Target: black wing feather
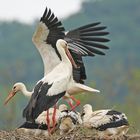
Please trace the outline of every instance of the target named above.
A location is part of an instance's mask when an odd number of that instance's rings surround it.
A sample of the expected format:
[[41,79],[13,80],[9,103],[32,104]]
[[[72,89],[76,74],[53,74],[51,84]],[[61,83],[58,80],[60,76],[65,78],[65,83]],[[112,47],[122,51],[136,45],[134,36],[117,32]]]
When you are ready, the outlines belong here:
[[52,107],[63,95],[64,97],[65,91],[61,93],[60,93],[57,95],[51,96],[47,96],[47,93],[49,89],[52,85],[47,85],[49,84],[45,83],[41,85],[40,88],[35,88],[34,93],[33,93],[29,102],[27,106],[24,110],[23,113],[23,117],[26,117],[26,121],[32,122],[34,123],[36,118],[44,111],[48,110],[51,106]]
[[78,44],[83,43],[83,45],[85,45],[97,48],[104,49],[108,49],[110,48],[102,44],[88,41],[79,40],[78,43],[80,43]]
[[109,34],[109,32],[88,32],[90,33],[86,32],[88,33],[81,33],[80,37],[81,35],[81,37],[84,36],[84,37],[89,36],[104,36]]
[[[66,34],[66,40],[70,41],[70,45],[69,45],[71,49],[71,44],[75,44],[76,51],[78,51],[78,49],[82,49],[87,52],[84,54],[80,54],[83,56],[95,56],[90,54],[95,54],[104,55],[105,53],[100,50],[96,49],[93,48],[107,49],[109,48],[105,45],[104,45],[100,43],[105,43],[109,41],[109,39],[101,37],[107,35],[110,33],[103,30],[106,29],[106,26],[97,26],[101,23],[99,22],[96,23],[92,23],[81,27],[70,31]],[[81,47],[79,46],[80,44],[81,46]],[[84,49],[85,48],[87,49]]]
[[129,124],[127,120],[123,118],[122,120],[110,122],[106,124],[100,125],[99,127],[95,128],[100,131],[104,131],[109,128],[114,128],[124,126],[124,125],[128,126]]
[[80,39],[86,41],[86,40],[90,41],[101,42],[108,42],[109,40],[110,39],[103,38],[93,37],[95,38],[87,37],[80,37]]
[[49,127],[45,124],[40,124],[28,122],[23,123],[20,127],[17,128],[23,128],[30,129],[34,129],[47,130],[48,128]]
[[80,46],[83,46],[88,49],[88,51],[93,55],[87,54],[90,56],[94,55],[93,56],[95,55],[93,54],[105,55],[105,53],[99,50],[87,45],[87,46],[84,44],[80,42],[78,43],[82,45]]
[[53,12],[52,15],[49,17],[48,22],[51,22],[54,18],[55,16]]
[[75,61],[78,67],[79,68],[74,68],[73,66],[73,78],[76,82],[80,83],[84,83],[84,81],[87,77],[86,78],[86,73],[85,68],[81,55],[78,55],[74,52],[70,50],[71,54],[72,54],[73,58]]
[[58,20],[58,19],[51,10],[46,8],[46,9],[43,15],[40,20],[41,22],[46,23],[44,24],[48,27],[49,31],[48,37],[46,39],[46,43],[49,44],[51,44],[56,50],[56,43],[58,39],[63,39],[65,35],[64,32],[65,30],[63,26],[62,25],[61,21]]
[[[76,61],[76,59],[73,60],[75,60],[77,65],[80,67],[78,72],[78,69],[73,69],[73,73],[74,79],[75,80],[78,82],[83,83],[83,79],[84,81],[86,79],[86,75],[85,68],[84,64],[82,60],[82,56],[95,56],[95,54],[101,55],[105,55],[105,53],[101,50],[99,49],[108,49],[109,47],[103,44],[101,44],[109,41],[109,39],[101,37],[109,34],[109,32],[104,31],[106,28],[106,26],[97,26],[101,23],[99,22],[96,23],[92,23],[78,28],[70,31],[66,34],[65,39],[68,43],[70,47],[71,51],[73,57],[77,55],[79,57],[78,60],[80,61]],[[82,52],[81,54],[81,50],[83,50]],[[74,47],[75,45],[75,49]]]
[[48,28],[49,29],[49,33],[45,41],[47,44],[51,44],[51,45],[55,50],[59,58],[61,59],[60,54],[59,54],[57,49],[56,48],[56,43],[58,39],[63,39],[65,35],[64,32],[65,30],[63,26],[62,25],[62,24],[50,9],[46,8],[46,9],[43,15],[40,20],[40,22],[46,23],[45,24]]
[[[37,101],[38,95],[39,95],[38,92],[40,89],[43,83],[44,82],[40,82],[35,86],[34,91],[29,102],[27,106],[23,111],[23,117],[26,117],[27,120],[30,120],[28,118],[30,117],[27,117],[32,115],[32,110],[35,106]],[[33,120],[32,121],[33,123]]]
[[[56,47],[56,43],[58,39],[64,39],[68,42],[71,49],[73,48],[73,50],[71,50],[72,56],[73,56],[76,63],[80,68],[72,70],[75,71],[73,75],[74,79],[76,79],[77,82],[79,82],[84,79],[86,79],[85,68],[83,63],[82,56],[94,56],[95,54],[104,55],[105,53],[98,49],[107,49],[109,48],[105,45],[100,43],[102,42],[103,43],[110,41],[108,39],[101,37],[109,34],[108,32],[104,31],[106,28],[106,26],[100,26],[101,23],[99,22],[89,24],[70,31],[65,35],[65,30],[62,24],[50,9],[46,8],[44,13],[40,20],[42,22],[48,27],[49,31],[48,37],[46,38],[46,42],[47,44],[51,44],[52,46],[55,50],[60,59],[61,59],[60,55],[57,50]],[[81,75],[77,76],[79,72],[79,74]]]

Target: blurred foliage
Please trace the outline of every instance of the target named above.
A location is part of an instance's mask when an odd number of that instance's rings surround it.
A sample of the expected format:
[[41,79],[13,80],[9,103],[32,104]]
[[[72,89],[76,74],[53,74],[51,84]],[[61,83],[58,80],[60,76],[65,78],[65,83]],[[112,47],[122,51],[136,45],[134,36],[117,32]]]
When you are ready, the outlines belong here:
[[[101,21],[102,25],[106,25],[108,27],[107,29],[111,34],[107,37],[112,40],[108,45],[110,46],[110,50],[106,51],[106,56],[97,56],[93,58],[88,58],[84,59],[87,72],[87,78],[86,84],[98,89],[101,91],[101,94],[81,94],[76,97],[81,100],[81,106],[87,103],[91,103],[94,109],[111,108],[125,112],[130,122],[131,126],[134,126],[135,129],[140,129],[140,102],[139,104],[140,96],[140,54],[139,56],[140,48],[139,46],[140,42],[140,27],[139,29],[140,21],[139,15],[140,11],[140,0],[134,0],[133,1],[127,0],[119,1],[113,0],[88,0],[83,3],[82,8],[80,12],[67,18],[63,20],[66,29],[70,29],[93,22]],[[22,110],[27,103],[28,100],[21,95],[17,95],[14,100],[9,103],[8,107],[4,107],[3,104],[4,99],[10,90],[12,86],[15,82],[20,81],[26,83],[27,87],[31,89],[36,82],[43,76],[43,65],[42,61],[38,52],[32,43],[31,38],[36,26],[36,22],[31,25],[20,23],[16,21],[11,22],[7,22],[1,21],[0,24],[0,93],[0,127],[4,129],[8,129],[13,128],[20,125],[24,121],[21,116],[22,116]]]

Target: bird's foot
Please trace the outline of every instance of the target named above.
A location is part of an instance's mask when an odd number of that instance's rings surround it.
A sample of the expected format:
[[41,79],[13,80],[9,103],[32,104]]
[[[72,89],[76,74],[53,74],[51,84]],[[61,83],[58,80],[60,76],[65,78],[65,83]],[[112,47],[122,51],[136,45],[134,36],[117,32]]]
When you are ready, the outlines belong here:
[[71,110],[73,110],[78,106],[80,105],[80,100],[75,99],[73,96],[70,96],[71,99],[76,102],[76,105],[73,105],[70,101],[69,104],[71,108]]
[[80,101],[78,100],[77,99],[76,105],[75,105],[71,107],[71,111],[75,110],[76,107],[80,105]]
[[55,127],[54,127],[50,129],[50,134],[53,134],[55,131]]

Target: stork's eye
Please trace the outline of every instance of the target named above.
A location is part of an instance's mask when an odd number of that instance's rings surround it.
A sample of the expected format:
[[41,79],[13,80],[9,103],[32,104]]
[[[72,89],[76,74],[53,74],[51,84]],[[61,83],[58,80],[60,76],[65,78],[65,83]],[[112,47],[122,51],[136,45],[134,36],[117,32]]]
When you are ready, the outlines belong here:
[[13,89],[16,89],[16,86],[14,86]]

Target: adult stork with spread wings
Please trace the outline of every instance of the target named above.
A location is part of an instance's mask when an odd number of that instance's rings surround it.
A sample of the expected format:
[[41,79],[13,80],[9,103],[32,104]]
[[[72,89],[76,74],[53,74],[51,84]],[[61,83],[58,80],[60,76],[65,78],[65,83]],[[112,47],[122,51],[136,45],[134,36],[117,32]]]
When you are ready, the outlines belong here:
[[[48,130],[50,133],[49,120],[49,115],[48,117],[49,112],[48,112],[50,107],[51,107],[57,103],[59,99],[65,95],[67,91],[67,89],[69,89],[75,85],[75,83],[73,79],[72,70],[73,59],[67,47],[67,42],[61,39],[59,39],[56,44],[57,48],[58,51],[61,57],[61,62],[50,72],[41,79],[36,85],[34,89],[34,91],[29,102],[27,106],[24,110],[23,113],[23,117],[26,117],[26,121],[28,121],[34,123],[37,118],[42,112],[47,110],[47,118]],[[55,114],[56,106],[55,108],[53,118],[53,130],[55,127]],[[98,90],[92,89],[96,92],[100,92]],[[82,84],[79,84],[79,88],[80,86]]]
[[[86,78],[85,68],[83,63],[82,56],[95,56],[95,54],[104,55],[106,54],[100,50],[103,49],[108,49],[107,45],[102,44],[109,41],[108,39],[103,37],[104,36],[108,34],[108,32],[103,30],[107,28],[104,26],[100,26],[100,22],[94,23],[89,24],[70,31],[66,32],[62,24],[50,9],[46,8],[46,9],[43,15],[40,20],[40,23],[39,23],[35,32],[32,39],[42,58],[44,65],[44,75],[47,75],[55,66],[61,62],[61,57],[57,49],[56,48],[56,43],[58,39],[63,39],[68,42],[68,46],[70,50],[70,52],[76,64],[73,68],[73,79],[74,79],[76,83],[84,83],[84,81]],[[75,86],[70,89],[67,91],[70,95],[85,91],[93,92],[91,89],[83,85],[83,87],[82,88],[77,85],[77,87]],[[74,100],[72,96],[70,97]],[[78,101],[77,104],[78,106]]]

